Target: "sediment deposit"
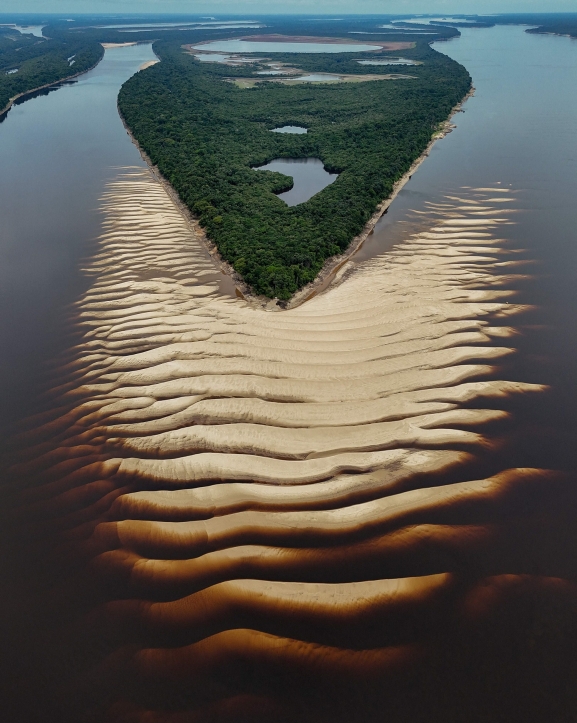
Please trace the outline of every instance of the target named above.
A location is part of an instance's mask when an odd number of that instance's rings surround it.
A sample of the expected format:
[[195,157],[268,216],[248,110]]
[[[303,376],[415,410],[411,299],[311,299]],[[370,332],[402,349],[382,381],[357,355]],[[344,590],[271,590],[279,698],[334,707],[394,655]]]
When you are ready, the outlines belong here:
[[[60,704],[95,720],[153,722],[459,720],[485,696],[489,684],[499,705],[515,692],[511,673],[539,678],[547,659],[526,651],[520,665],[510,651],[530,638],[535,609],[554,603],[556,612],[575,609],[574,569],[558,552],[571,543],[558,520],[575,509],[569,479],[553,471],[508,467],[502,452],[511,415],[506,403],[517,396],[544,394],[543,386],[518,382],[500,373],[515,350],[515,316],[527,309],[515,302],[515,288],[527,270],[501,235],[513,218],[511,193],[500,188],[471,189],[428,206],[420,228],[385,255],[344,268],[331,288],[296,309],[269,312],[220,293],[218,272],[163,188],[146,169],[126,169],[104,195],[105,232],[85,269],[91,285],[71,311],[70,326],[76,335],[67,354],[55,363],[42,412],[16,432],[11,472],[17,499],[15,516],[30,555],[53,576],[44,606],[60,646],[77,652],[52,656]],[[549,632],[559,657],[572,637]]]

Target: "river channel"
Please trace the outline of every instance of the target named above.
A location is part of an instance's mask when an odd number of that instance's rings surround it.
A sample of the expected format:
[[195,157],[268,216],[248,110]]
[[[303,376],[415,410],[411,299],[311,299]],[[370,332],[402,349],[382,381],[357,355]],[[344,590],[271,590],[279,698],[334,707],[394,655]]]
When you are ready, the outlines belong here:
[[[1,423],[23,433],[12,437],[10,475],[16,502],[2,521],[0,575],[9,581],[0,601],[6,626],[5,706],[10,723],[24,721],[358,721],[378,723],[385,709],[395,723],[573,720],[576,707],[572,687],[576,644],[575,473],[577,198],[577,44],[565,37],[529,35],[520,26],[461,30],[461,37],[435,46],[468,67],[477,92],[454,118],[455,130],[437,143],[352,260],[342,267],[332,285],[294,310],[258,309],[239,298],[145,164],[118,117],[116,99],[121,84],[154,56],[150,44],[110,49],[94,71],[14,107],[0,126]],[[15,424],[39,407],[44,415]]]

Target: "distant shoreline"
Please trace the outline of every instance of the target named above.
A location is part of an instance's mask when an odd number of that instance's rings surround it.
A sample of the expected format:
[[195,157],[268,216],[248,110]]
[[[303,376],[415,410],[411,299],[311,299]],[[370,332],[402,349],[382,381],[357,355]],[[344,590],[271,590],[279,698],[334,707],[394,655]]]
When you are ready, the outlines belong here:
[[88,68],[72,75],[66,76],[52,82],[21,93],[11,98],[8,103],[0,112],[0,122],[3,121],[6,116],[14,104],[20,99],[37,92],[57,85],[80,76],[94,69],[104,59],[104,53],[95,64]]
[[223,259],[216,245],[207,236],[197,220],[180,198],[175,190],[137,141],[117,105],[119,116],[128,134],[145,162],[155,177],[163,186],[195,234],[203,244],[221,272],[231,278],[236,287],[238,295],[254,306],[270,311],[279,311],[292,309],[305,303],[330,285],[338,272],[356,253],[373,230],[376,224],[390,206],[402,189],[429,155],[435,143],[445,137],[456,127],[451,122],[455,114],[460,112],[465,102],[474,95],[475,89],[472,85],[470,90],[459,103],[455,105],[439,131],[434,135],[424,151],[413,163],[410,168],[395,184],[391,195],[381,202],[359,235],[354,238],[344,252],[327,260],[313,281],[295,292],[288,301],[279,304],[278,300],[255,294],[244,280],[227,261]]

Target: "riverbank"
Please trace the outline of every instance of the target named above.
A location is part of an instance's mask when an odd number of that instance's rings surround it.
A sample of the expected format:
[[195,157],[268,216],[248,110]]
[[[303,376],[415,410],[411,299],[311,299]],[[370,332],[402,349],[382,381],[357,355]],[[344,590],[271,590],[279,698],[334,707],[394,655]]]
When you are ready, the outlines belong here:
[[444,138],[456,127],[452,122],[453,117],[461,110],[466,101],[474,95],[476,89],[472,87],[463,100],[452,109],[451,113],[440,129],[433,136],[425,151],[414,162],[410,168],[394,185],[392,194],[380,204],[365,226],[362,232],[352,240],[349,246],[344,253],[327,260],[314,281],[304,287],[295,293],[283,307],[289,309],[300,305],[327,288],[341,269],[360,249],[368,237],[373,231],[377,223],[389,208],[400,192],[429,155],[436,142]]
[[8,103],[0,112],[0,122],[2,122],[14,104],[19,100],[27,96],[32,95],[42,90],[48,89],[61,83],[81,76],[97,67],[104,57],[104,51],[103,54],[95,64],[88,68],[72,75],[61,78],[52,82],[21,93],[11,98]]
[[216,245],[207,236],[198,221],[182,201],[175,190],[137,141],[125,120],[119,107],[118,112],[122,122],[129,136],[155,177],[163,186],[186,221],[191,231],[204,245],[220,271],[231,278],[236,288],[236,294],[253,306],[270,311],[279,311],[292,309],[304,303],[328,288],[344,265],[356,254],[375,227],[377,223],[393,202],[399,193],[429,155],[435,143],[445,137],[456,127],[452,122],[453,117],[460,111],[468,99],[474,95],[476,89],[473,86],[461,101],[454,106],[448,118],[434,135],[423,153],[414,162],[409,169],[394,185],[392,194],[381,202],[359,235],[354,238],[344,252],[327,260],[314,280],[299,290],[287,301],[283,302],[260,295],[255,294],[251,288],[227,261],[223,259]]

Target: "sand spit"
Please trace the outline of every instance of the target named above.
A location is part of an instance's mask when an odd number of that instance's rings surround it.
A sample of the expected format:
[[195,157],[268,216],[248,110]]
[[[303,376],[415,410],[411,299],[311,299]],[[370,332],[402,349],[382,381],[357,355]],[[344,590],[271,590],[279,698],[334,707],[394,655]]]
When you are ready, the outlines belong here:
[[451,704],[468,705],[501,675],[511,635],[528,636],[535,604],[575,605],[574,570],[561,568],[559,549],[574,542],[555,535],[561,514],[575,514],[567,479],[548,471],[503,467],[501,454],[510,417],[505,404],[514,396],[543,393],[543,387],[509,380],[498,371],[515,350],[515,283],[523,277],[522,259],[500,239],[511,219],[511,194],[501,188],[471,189],[426,207],[430,224],[382,256],[347,269],[325,294],[277,315],[219,293],[218,276],[198,234],[192,230],[165,189],[148,170],[126,168],[102,198],[105,227],[96,254],[84,264],[90,286],[70,312],[77,342],[54,366],[44,414],[24,425],[15,438],[11,475],[18,492],[14,520],[50,591],[36,593],[55,630],[37,644],[47,655],[43,671],[77,719],[149,722],[381,721],[384,705],[394,721],[425,720],[419,706],[449,722]]
[[106,49],[123,47],[127,47],[136,45],[139,44],[135,41],[135,42],[112,43],[101,43],[102,47]]

